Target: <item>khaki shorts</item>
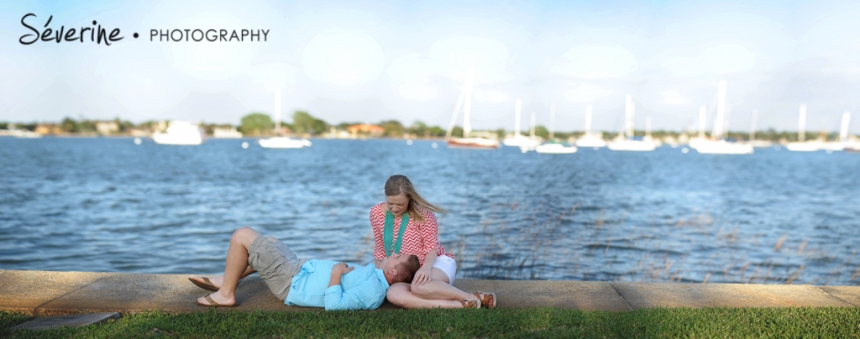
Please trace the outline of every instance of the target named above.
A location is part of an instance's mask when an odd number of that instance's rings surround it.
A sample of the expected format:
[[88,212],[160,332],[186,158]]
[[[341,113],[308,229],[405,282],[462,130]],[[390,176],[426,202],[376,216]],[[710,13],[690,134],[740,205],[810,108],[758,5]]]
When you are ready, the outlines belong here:
[[299,259],[286,245],[279,241],[273,241],[264,235],[259,235],[251,244],[248,249],[249,256],[248,263],[251,269],[255,270],[268,286],[274,295],[281,300],[285,300],[288,294],[291,284],[292,277],[300,272],[302,266],[308,259]]

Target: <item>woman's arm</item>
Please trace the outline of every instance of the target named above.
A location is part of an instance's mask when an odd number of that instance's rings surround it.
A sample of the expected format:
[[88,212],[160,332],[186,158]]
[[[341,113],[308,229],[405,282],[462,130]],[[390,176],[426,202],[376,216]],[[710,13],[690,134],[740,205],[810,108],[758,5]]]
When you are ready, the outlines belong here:
[[380,262],[386,257],[385,253],[383,236],[384,220],[384,213],[381,213],[380,204],[371,209],[369,218],[374,237],[374,251],[373,253],[375,266],[379,267]]
[[423,215],[425,220],[420,230],[422,237],[425,255],[424,261],[422,266],[416,273],[413,280],[413,284],[420,286],[432,280],[432,268],[438,256],[438,225],[435,216],[432,212],[428,212]]

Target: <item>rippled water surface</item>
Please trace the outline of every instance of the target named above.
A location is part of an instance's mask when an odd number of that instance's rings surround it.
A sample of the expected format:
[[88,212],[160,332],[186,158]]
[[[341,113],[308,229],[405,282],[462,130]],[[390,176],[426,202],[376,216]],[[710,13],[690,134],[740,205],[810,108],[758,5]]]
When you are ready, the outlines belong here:
[[297,150],[271,150],[259,148],[252,139],[249,149],[241,149],[242,140],[211,140],[199,147],[160,146],[148,141],[136,146],[129,138],[47,138],[32,140],[0,138],[0,269],[70,270],[155,273],[212,273],[221,270],[231,230],[246,224],[282,240],[303,256],[359,262],[370,261],[372,245],[368,215],[369,208],[385,199],[381,188],[389,174],[408,174],[424,197],[450,211],[439,217],[442,244],[457,256],[460,266],[459,277],[507,279],[793,283],[855,285],[860,283],[860,257],[855,256],[860,233],[860,154],[796,153],[765,148],[750,156],[708,156],[666,147],[650,153],[628,153],[583,149],[572,155],[522,154],[515,148],[485,151],[433,148],[431,141],[371,140],[315,140],[312,148]]

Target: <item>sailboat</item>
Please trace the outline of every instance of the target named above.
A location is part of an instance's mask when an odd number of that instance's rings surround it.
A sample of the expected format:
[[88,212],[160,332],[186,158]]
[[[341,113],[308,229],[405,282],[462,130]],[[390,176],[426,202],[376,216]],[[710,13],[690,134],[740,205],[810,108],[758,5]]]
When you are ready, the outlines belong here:
[[530,134],[528,138],[529,142],[522,145],[520,147],[521,152],[524,153],[535,150],[541,143],[541,140],[538,139],[535,134],[535,113],[531,111],[531,117]]
[[751,122],[750,137],[749,144],[755,148],[763,148],[772,146],[772,142],[765,140],[756,140],[755,135],[757,119],[758,111],[753,109],[753,114]]
[[[474,69],[470,69],[465,81],[461,94],[456,105],[448,131],[446,135],[446,141],[449,148],[487,149],[497,149],[501,146],[498,140],[480,136],[471,137],[472,132],[470,122],[471,99],[474,81],[475,73]],[[462,104],[464,107],[464,117],[463,138],[452,137],[453,128],[460,110]]]
[[653,142],[633,139],[634,133],[634,128],[633,130],[635,108],[632,102],[632,96],[628,94],[625,101],[625,130],[613,140],[606,145],[610,150],[617,151],[654,151],[656,148]]
[[812,152],[821,150],[824,146],[822,142],[816,141],[805,141],[805,131],[807,107],[805,104],[800,105],[798,137],[798,142],[791,142],[786,145],[786,147],[789,151],[802,152]]
[[844,112],[842,116],[841,124],[840,129],[839,140],[835,142],[828,142],[825,147],[827,151],[844,151],[846,147],[850,148],[858,145],[852,145],[852,143],[848,138],[848,130],[850,118],[850,112]]
[[596,149],[607,145],[605,141],[603,140],[601,132],[591,132],[592,118],[592,106],[587,104],[586,108],[585,129],[585,133],[576,141],[575,145],[579,147],[591,147]]
[[705,129],[707,108],[705,106],[701,106],[699,110],[698,127],[698,135],[695,137],[689,139],[688,144],[689,147],[694,149],[704,142],[710,141],[705,134]]
[[515,125],[513,134],[502,141],[505,146],[515,147],[530,146],[535,142],[533,140],[525,136],[520,133],[521,129],[520,123],[521,117],[521,100],[517,98],[515,105]]
[[722,136],[724,135],[723,125],[725,113],[726,99],[726,91],[727,85],[726,81],[720,81],[718,88],[717,115],[714,121],[714,128],[712,132],[712,140],[699,141],[694,149],[699,153],[704,154],[752,154],[754,151],[752,145],[726,141]]
[[192,146],[201,145],[206,139],[205,134],[199,126],[193,123],[185,121],[172,120],[169,124],[165,132],[155,132],[152,136],[153,141],[158,144],[184,146]]
[[312,146],[312,143],[306,139],[295,139],[283,136],[279,136],[281,132],[281,128],[280,124],[281,120],[281,93],[280,89],[275,89],[275,130],[276,136],[271,138],[261,139],[258,142],[261,147],[266,148],[289,149],[295,149]]
[[[560,143],[550,142],[536,147],[535,150],[537,153],[546,154],[569,154],[576,153],[578,149],[576,146],[566,146]],[[554,136],[555,107],[555,103],[553,102],[550,107],[550,134],[549,138],[552,140]]]

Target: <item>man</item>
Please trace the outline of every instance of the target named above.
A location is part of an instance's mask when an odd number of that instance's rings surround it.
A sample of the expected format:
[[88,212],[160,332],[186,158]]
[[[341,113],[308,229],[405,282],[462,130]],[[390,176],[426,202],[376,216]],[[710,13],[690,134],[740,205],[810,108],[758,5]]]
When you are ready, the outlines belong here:
[[383,260],[378,268],[373,265],[355,267],[332,261],[299,259],[288,247],[276,239],[262,235],[250,227],[244,227],[235,231],[231,237],[226,260],[224,275],[211,279],[204,277],[188,279],[195,285],[216,292],[198,299],[196,303],[203,306],[233,307],[237,305],[235,298],[235,290],[241,278],[257,272],[274,294],[288,305],[315,307],[323,307],[327,310],[376,309],[382,304],[389,286],[397,281],[409,283],[420,266],[417,257],[395,254]]

